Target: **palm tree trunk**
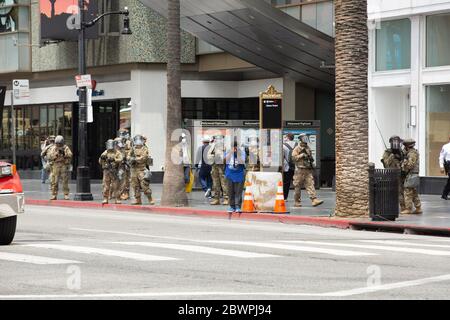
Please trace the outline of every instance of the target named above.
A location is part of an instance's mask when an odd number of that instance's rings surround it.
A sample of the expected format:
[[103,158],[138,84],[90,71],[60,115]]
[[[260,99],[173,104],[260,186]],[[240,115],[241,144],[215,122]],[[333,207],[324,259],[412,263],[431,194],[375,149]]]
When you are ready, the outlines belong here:
[[335,0],[336,35],[335,43],[336,61],[336,205],[335,216],[364,216],[368,214],[368,134],[368,38],[367,15],[367,0]]
[[166,206],[187,206],[188,202],[185,190],[184,178],[182,165],[175,164],[171,159],[171,153],[178,143],[178,141],[171,141],[172,132],[180,128],[181,122],[181,91],[180,58],[181,47],[180,26],[180,0],[168,0],[167,40],[167,55],[168,59],[167,66],[167,115],[166,138],[165,167],[161,205]]

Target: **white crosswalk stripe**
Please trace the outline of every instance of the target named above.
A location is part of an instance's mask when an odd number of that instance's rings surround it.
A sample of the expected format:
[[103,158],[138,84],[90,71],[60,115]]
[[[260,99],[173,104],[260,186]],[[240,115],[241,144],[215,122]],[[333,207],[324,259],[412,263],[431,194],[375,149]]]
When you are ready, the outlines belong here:
[[135,260],[140,261],[159,261],[178,260],[178,259],[170,257],[152,255],[144,254],[122,251],[89,247],[75,246],[66,245],[48,244],[43,243],[41,244],[29,244],[23,246],[30,247],[48,249],[53,249],[68,252],[72,252],[86,254],[93,254],[116,257]]
[[236,241],[204,241],[208,243],[224,244],[246,246],[251,246],[265,248],[277,249],[295,251],[309,252],[318,253],[328,254],[338,256],[372,256],[378,254],[372,253],[353,251],[339,250],[323,248],[311,246],[304,246],[281,244],[276,243],[258,242]]
[[347,247],[350,248],[358,248],[367,250],[368,249],[397,252],[410,253],[429,255],[438,256],[450,256],[450,251],[445,251],[426,249],[399,247],[390,246],[374,245],[367,244],[367,245],[356,244],[344,243],[335,243],[315,241],[281,241],[279,242],[294,244],[314,245],[325,246]]
[[359,240],[360,242],[380,244],[397,245],[409,246],[418,247],[440,248],[445,248],[450,249],[450,245],[445,245],[439,244],[441,245],[436,244],[432,244],[414,243],[402,241],[388,240]]
[[232,250],[215,248],[211,247],[192,245],[188,245],[168,243],[144,242],[115,242],[116,244],[120,244],[134,246],[139,246],[170,249],[199,253],[215,255],[227,256],[239,258],[269,258],[280,257],[272,254],[267,254],[251,252]]
[[27,263],[40,265],[44,265],[71,264],[79,264],[82,262],[72,260],[58,259],[40,256],[33,255],[21,254],[5,252],[0,252],[0,260]]

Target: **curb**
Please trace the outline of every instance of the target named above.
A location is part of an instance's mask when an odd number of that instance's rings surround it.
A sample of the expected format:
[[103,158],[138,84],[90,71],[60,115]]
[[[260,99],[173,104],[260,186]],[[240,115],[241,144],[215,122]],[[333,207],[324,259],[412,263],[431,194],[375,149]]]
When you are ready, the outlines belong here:
[[[77,202],[69,200],[39,200],[26,198],[25,203],[27,205],[61,207],[85,209],[101,209],[117,211],[127,211],[148,213],[187,216],[197,216],[223,218],[229,219],[229,214],[224,211],[209,210],[192,208],[183,208],[156,206],[136,206],[124,204],[113,204],[103,205],[99,203],[91,202]],[[239,215],[234,214],[231,219],[237,219],[255,221],[261,221],[278,222],[287,224],[308,225],[327,227],[332,227],[342,229],[350,229],[350,221],[341,219],[333,219],[325,217],[312,217],[294,216],[283,214],[247,213],[243,213]]]
[[[258,221],[277,222],[286,224],[303,225],[307,225],[332,228],[386,232],[436,236],[450,237],[450,228],[444,228],[380,222],[363,221],[354,219],[340,219],[324,217],[296,216],[282,214],[252,213],[243,213],[239,215],[233,214],[231,219],[236,220],[236,219],[254,221]],[[187,216],[212,217],[226,219],[230,219],[229,214],[224,211],[199,209],[187,207],[178,208],[174,207],[152,206],[136,206],[124,204],[112,204],[104,205],[94,202],[82,202],[67,200],[57,200],[53,201],[32,199],[26,198],[25,203],[28,205],[60,207],[87,209],[139,212],[153,214],[159,214]]]

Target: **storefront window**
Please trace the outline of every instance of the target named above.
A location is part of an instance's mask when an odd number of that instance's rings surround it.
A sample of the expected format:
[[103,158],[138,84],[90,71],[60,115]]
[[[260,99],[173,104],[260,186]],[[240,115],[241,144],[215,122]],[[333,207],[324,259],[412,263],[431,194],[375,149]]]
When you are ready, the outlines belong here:
[[450,132],[450,85],[438,85],[436,86],[428,86],[426,91],[427,99],[427,144],[426,142],[427,150],[426,154],[427,172],[427,176],[441,176],[438,161],[442,146],[447,143]]
[[450,14],[441,15],[431,16],[427,17],[427,52],[426,57],[427,63],[427,67],[447,66],[450,65],[450,35],[449,37],[450,29]]
[[381,28],[376,31],[376,71],[385,71],[392,70],[409,69],[411,64],[411,23],[409,19],[403,19],[401,20],[385,21],[381,23]]
[[[46,138],[50,135],[63,135],[68,145],[72,148],[72,104],[47,105],[19,106],[15,106],[16,144],[16,150],[17,164],[19,169],[23,170],[32,169],[37,170],[40,166],[40,137]],[[12,160],[12,150],[11,145],[12,137],[11,116],[10,107],[5,107],[0,111],[2,118],[0,132],[0,159]]]

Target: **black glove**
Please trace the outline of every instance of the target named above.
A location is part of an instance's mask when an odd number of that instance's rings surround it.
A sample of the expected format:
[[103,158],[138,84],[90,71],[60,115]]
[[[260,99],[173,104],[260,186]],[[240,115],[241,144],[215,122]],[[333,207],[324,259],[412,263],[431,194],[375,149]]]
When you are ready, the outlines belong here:
[[105,155],[101,155],[101,159],[103,160],[107,160],[107,156]]

